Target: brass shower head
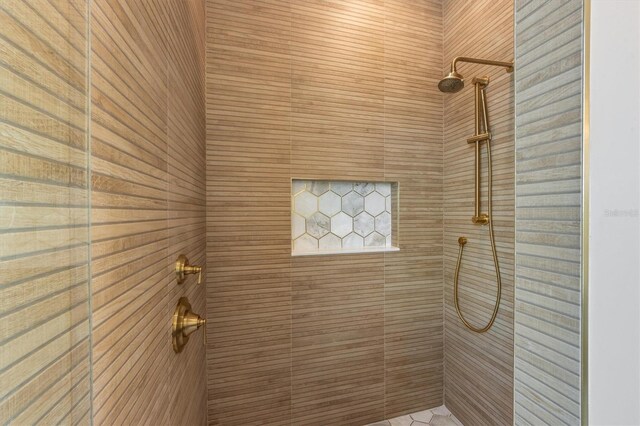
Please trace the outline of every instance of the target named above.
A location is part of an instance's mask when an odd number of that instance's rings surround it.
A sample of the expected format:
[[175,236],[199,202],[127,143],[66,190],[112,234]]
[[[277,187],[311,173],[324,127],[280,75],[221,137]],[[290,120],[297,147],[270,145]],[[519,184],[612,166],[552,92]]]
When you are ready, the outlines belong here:
[[460,62],[474,63],[504,67],[508,73],[513,72],[514,66],[513,62],[504,62],[466,57],[455,57],[451,64],[451,72],[438,83],[438,87],[441,92],[448,93],[454,93],[460,91],[464,86],[464,80],[462,75],[457,72],[457,63]]
[[438,83],[438,87],[441,92],[446,93],[454,93],[460,91],[464,86],[464,80],[462,76],[458,72],[452,71]]

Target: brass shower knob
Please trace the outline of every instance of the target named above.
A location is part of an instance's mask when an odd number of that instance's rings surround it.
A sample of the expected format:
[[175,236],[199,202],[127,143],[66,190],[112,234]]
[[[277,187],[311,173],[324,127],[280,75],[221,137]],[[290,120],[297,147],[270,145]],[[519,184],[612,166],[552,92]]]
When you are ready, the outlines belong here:
[[[172,324],[172,336],[173,348],[176,353],[181,352],[184,347],[188,342],[190,335],[201,327],[206,325],[206,319],[191,311],[191,306],[187,298],[184,297],[180,298],[173,315]],[[207,331],[203,330],[203,334]]]
[[198,274],[197,284],[201,284],[202,272],[202,266],[190,265],[187,257],[183,254],[181,254],[176,261],[175,270],[178,284],[182,284],[186,280],[186,276],[192,274]]

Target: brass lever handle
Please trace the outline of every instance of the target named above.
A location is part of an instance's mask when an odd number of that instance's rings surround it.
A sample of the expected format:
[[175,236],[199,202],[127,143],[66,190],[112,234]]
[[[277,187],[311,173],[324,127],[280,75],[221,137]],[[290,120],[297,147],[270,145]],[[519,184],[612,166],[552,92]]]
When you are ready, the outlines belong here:
[[187,257],[183,254],[181,254],[176,261],[175,270],[178,284],[182,284],[186,280],[186,276],[192,274],[198,274],[197,284],[201,284],[202,274],[202,266],[190,265]]
[[173,348],[176,353],[181,352],[184,347],[188,342],[190,335],[201,327],[203,327],[204,342],[206,346],[206,320],[191,311],[191,306],[187,298],[183,297],[180,298],[173,315],[172,324],[172,338]]

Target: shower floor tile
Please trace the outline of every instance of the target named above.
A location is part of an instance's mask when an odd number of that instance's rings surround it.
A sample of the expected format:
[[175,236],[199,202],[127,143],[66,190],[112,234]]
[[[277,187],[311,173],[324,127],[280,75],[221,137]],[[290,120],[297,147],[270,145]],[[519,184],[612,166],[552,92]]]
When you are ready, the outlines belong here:
[[370,424],[365,426],[448,426],[463,426],[461,422],[443,405],[439,407],[410,414]]

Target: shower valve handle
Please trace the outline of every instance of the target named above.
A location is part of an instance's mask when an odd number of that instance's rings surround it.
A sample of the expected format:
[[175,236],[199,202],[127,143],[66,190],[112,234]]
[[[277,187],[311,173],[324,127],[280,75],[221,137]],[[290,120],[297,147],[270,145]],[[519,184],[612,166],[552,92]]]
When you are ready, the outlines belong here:
[[186,280],[186,276],[192,274],[198,274],[197,284],[201,284],[202,274],[202,266],[190,265],[187,257],[183,253],[178,258],[176,262],[175,270],[178,284],[182,284]]

